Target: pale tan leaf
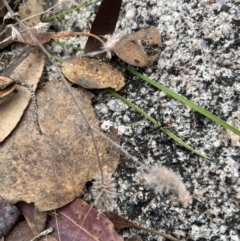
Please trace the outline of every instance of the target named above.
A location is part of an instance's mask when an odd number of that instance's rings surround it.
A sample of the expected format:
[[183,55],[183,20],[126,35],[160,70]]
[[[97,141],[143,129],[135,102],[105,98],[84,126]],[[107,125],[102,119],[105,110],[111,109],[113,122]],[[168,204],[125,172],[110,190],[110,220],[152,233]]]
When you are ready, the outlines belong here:
[[95,59],[85,58],[72,58],[65,61],[62,65],[62,71],[66,78],[73,83],[77,84],[85,88],[90,89],[114,88],[117,91],[121,89],[125,85],[124,78],[121,72],[109,65],[101,61]]
[[[0,104],[0,142],[2,142],[12,131],[15,128],[28,104],[31,97],[30,93],[27,89],[23,87],[17,86],[13,92],[1,99]],[[34,91],[42,74],[45,61],[45,57],[39,50],[35,50],[20,64],[10,76],[12,79],[16,79],[27,83],[33,86]]]
[[160,52],[161,40],[161,36],[159,32],[156,27],[150,25],[150,27],[142,29],[135,33],[126,35],[121,38],[115,46],[113,50],[117,56],[128,64],[140,67],[152,65],[158,56]]
[[[65,87],[61,82],[57,83],[49,83],[41,85],[37,92],[37,96],[39,108],[39,120],[43,135],[37,135],[33,120],[31,108],[26,111],[19,125],[8,139],[1,145],[0,150],[1,154],[0,159],[0,195],[9,201],[14,203],[18,201],[23,200],[29,203],[33,202],[40,211],[44,211],[56,209],[70,202],[76,197],[82,194],[86,181],[91,180],[94,174],[100,171],[95,150],[88,127],[74,104]],[[109,143],[98,136],[95,136],[100,158],[101,158],[103,169],[113,172],[118,164],[119,153]],[[99,124],[91,104],[92,94],[86,90],[81,88],[73,88],[73,91],[92,125],[98,128]]]
[[37,15],[36,14],[41,13],[42,12],[44,11],[43,4],[43,0],[27,0],[20,4],[19,3],[19,8],[18,12],[20,15],[21,19],[24,19],[34,15],[36,16],[30,18],[25,21],[24,22],[25,25],[30,28],[38,24],[38,23],[42,21],[40,19],[41,15]]
[[12,79],[8,77],[4,76],[0,76],[0,99],[10,94],[16,87],[16,85]]

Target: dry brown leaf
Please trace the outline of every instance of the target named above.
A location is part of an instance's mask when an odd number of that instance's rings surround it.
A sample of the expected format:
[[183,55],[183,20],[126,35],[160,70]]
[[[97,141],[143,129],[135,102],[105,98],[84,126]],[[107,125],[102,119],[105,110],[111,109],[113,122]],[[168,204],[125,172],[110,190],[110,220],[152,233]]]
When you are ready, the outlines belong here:
[[146,228],[142,226],[140,226],[134,223],[119,215],[115,213],[111,212],[104,212],[105,216],[113,223],[116,230],[119,230],[127,228],[134,228],[142,230],[153,233],[154,234],[162,236],[166,238],[167,239],[174,241],[179,241],[179,240],[172,236],[168,234],[163,233],[153,229]]
[[[0,17],[3,18],[7,12],[7,11],[3,2],[4,1],[0,1]],[[7,0],[8,4],[11,0]]]
[[[25,113],[20,124],[6,141],[1,145],[0,150],[1,154],[0,159],[0,195],[9,201],[15,203],[18,201],[23,200],[29,203],[33,202],[40,211],[44,211],[56,209],[70,202],[77,196],[81,195],[86,181],[91,180],[94,174],[99,172],[99,166],[97,161],[97,157],[88,127],[83,118],[79,113],[67,90],[61,82],[52,84],[54,83],[47,83],[38,90],[37,95],[39,110],[39,120],[43,135],[37,135],[34,122],[33,121],[31,108]],[[99,153],[102,163],[103,169],[113,172],[118,164],[119,153],[105,140],[96,135],[95,137]],[[91,104],[92,94],[83,88],[72,89],[90,122],[95,128],[99,128],[99,124]]]
[[160,52],[161,40],[161,36],[159,32],[156,27],[150,25],[150,27],[142,29],[135,33],[123,36],[113,49],[113,50],[117,56],[128,64],[140,67],[148,66],[152,65],[158,56]]
[[39,211],[35,206],[33,214],[35,225],[35,227],[37,234],[42,232],[45,228],[46,226],[47,216],[47,212],[45,211]]
[[[1,99],[0,104],[0,142],[2,142],[12,131],[15,128],[28,104],[31,97],[30,93],[27,89],[23,87],[17,86],[15,91]],[[39,50],[35,50],[20,64],[10,76],[12,79],[16,79],[27,83],[33,86],[34,91],[42,74],[45,61],[45,57]]]
[[[18,223],[17,224],[11,232],[11,233],[6,236],[5,237],[5,241],[29,241],[31,240],[39,234],[33,234],[33,233],[30,227],[29,226],[29,222],[25,221],[23,221]],[[53,237],[48,235],[43,238],[39,239],[36,240],[40,241],[56,241],[58,240]]]
[[[46,32],[40,33],[34,28],[32,29],[28,29],[41,44],[45,44],[46,43],[52,39],[59,39],[71,37],[76,36],[86,36],[81,32],[58,32],[60,33],[54,32]],[[37,46],[38,44],[33,40],[29,34],[29,33],[24,30],[20,32],[22,33],[21,34],[22,40],[18,39],[13,40],[16,42],[18,42],[28,44],[32,46]]]
[[95,59],[85,58],[72,58],[65,61],[62,65],[62,71],[66,78],[73,83],[77,84],[85,88],[90,89],[114,88],[117,91],[121,89],[125,84],[123,74],[116,69],[111,66],[101,61]]
[[25,221],[21,222],[19,222],[12,231],[12,232],[5,237],[5,241],[22,241],[31,240],[34,236],[28,226],[27,222]]
[[[51,238],[55,238],[55,240],[62,241],[100,241],[98,240],[107,241],[113,240],[116,241],[123,241],[122,237],[118,235],[113,225],[106,217],[106,216],[95,209],[79,198],[76,198],[74,201],[63,207],[59,209],[55,212],[48,216],[47,226],[46,229],[51,227],[53,228],[53,232],[47,236],[47,241],[52,241]],[[31,204],[27,204],[24,202],[19,202],[17,206],[19,210],[24,216],[28,223],[34,226],[33,212],[34,206]]]
[[[27,89],[23,87],[17,86],[14,92],[11,89],[11,93],[2,98],[0,102],[0,142],[2,142],[12,131],[15,128],[28,104],[31,97],[30,93]],[[34,91],[42,74],[42,73],[45,62],[45,57],[39,50],[35,50],[20,64],[16,68],[14,72],[10,76],[11,78],[16,80],[23,81],[28,84],[33,86]],[[42,0],[29,0],[19,6],[19,13],[22,19],[29,16],[31,14],[35,14],[43,11],[42,4]],[[24,23],[29,27],[37,24],[40,20],[40,15],[37,16]]]
[[0,99],[6,96],[12,92],[16,87],[16,85],[12,79],[8,77],[4,76],[0,76]]
[[[19,8],[18,12],[22,20],[31,16],[35,14],[36,16],[30,18],[24,21],[25,25],[30,28],[36,25],[40,22],[41,22],[40,17],[41,17],[40,13],[44,11],[43,4],[43,0],[26,0],[28,1],[24,1],[24,3],[19,4]],[[15,39],[8,39],[6,38],[10,36],[4,35],[4,38],[0,38],[1,43],[0,44],[0,49],[2,49],[14,42],[20,42],[29,44],[33,46],[37,45],[31,38],[28,33],[26,33],[24,29],[21,32],[22,38],[26,40],[24,41],[19,41]],[[36,35],[37,38],[41,39],[41,33],[39,37],[35,30],[33,30],[33,35]],[[41,43],[45,43],[49,41],[51,38],[46,39],[41,42]],[[47,38],[47,36],[43,35],[43,37]],[[36,15],[36,14],[40,14],[39,15]]]
[[35,14],[36,16],[30,18],[24,21],[24,24],[29,28],[34,26],[38,24],[38,23],[42,21],[40,19],[41,15],[37,15],[38,14],[44,11],[43,4],[43,0],[27,0],[20,4],[19,3],[19,8],[18,12],[22,20]]
[[[89,33],[81,32],[71,32],[73,31],[67,32],[58,32],[60,33],[54,32],[46,32],[40,33],[34,28],[30,28],[32,29],[28,29],[35,38],[42,44],[47,43],[49,40],[54,39],[58,39],[67,38],[75,36],[89,36]],[[30,35],[26,30],[22,30],[21,32],[20,30],[21,38],[23,39],[6,40],[8,39],[3,40],[0,44],[0,48],[2,48],[2,46],[6,46],[6,41],[7,43],[18,42],[28,44],[32,46],[36,46],[39,44],[33,40]],[[100,38],[96,36],[96,38],[97,38],[103,42]]]

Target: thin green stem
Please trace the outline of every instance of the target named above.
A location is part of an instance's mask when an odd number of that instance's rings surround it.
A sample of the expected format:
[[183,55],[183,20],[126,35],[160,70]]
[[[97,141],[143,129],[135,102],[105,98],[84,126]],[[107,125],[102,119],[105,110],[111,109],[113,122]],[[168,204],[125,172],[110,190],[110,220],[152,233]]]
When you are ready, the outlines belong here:
[[64,16],[77,10],[83,7],[85,7],[100,1],[101,0],[94,0],[89,2],[88,2],[78,6],[70,8],[66,10],[60,12],[56,14],[50,16],[43,19],[41,20],[44,22],[48,22],[57,18]]
[[176,142],[192,152],[204,158],[209,159],[210,159],[208,156],[203,153],[202,153],[199,151],[194,149],[183,141],[169,130],[161,126],[161,124],[147,113],[139,107],[134,104],[114,91],[110,89],[106,89],[107,92],[113,96],[119,99],[125,103],[129,106],[133,108],[140,113],[146,118],[150,121],[156,126],[160,128],[163,132],[176,141]]
[[176,93],[159,83],[143,75],[129,67],[121,65],[122,67],[131,73],[159,89],[160,90],[161,90],[175,99],[189,107],[194,110],[205,116],[216,123],[229,130],[238,135],[240,135],[240,130],[237,129],[210,112],[197,105],[191,101],[180,95]]

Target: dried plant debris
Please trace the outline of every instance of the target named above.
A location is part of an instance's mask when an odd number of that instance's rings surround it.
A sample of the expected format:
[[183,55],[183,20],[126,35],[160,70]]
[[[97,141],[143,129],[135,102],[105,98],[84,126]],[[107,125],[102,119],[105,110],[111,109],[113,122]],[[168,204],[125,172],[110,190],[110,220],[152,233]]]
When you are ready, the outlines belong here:
[[24,221],[17,223],[17,224],[14,228],[10,234],[4,237],[4,241],[23,241],[30,240],[35,237],[34,236],[29,227],[26,221]]
[[134,228],[147,231],[157,235],[165,237],[167,239],[174,241],[179,241],[179,240],[168,234],[163,233],[156,230],[151,229],[141,226],[138,225],[115,213],[111,212],[104,212],[104,213],[109,220],[113,223],[116,230],[120,230],[128,228]]
[[103,181],[100,173],[94,176],[95,180],[91,188],[92,197],[94,198],[94,206],[100,211],[112,211],[114,208],[116,204],[117,193],[115,181],[113,177],[112,178],[112,173],[109,173],[105,171],[103,173]]
[[33,212],[33,216],[35,225],[35,229],[36,235],[38,234],[44,230],[45,230],[47,219],[47,212],[45,211],[40,211],[35,207]]
[[[102,0],[95,18],[92,24],[90,32],[96,35],[101,36],[112,34],[113,34],[114,31],[116,26],[119,14],[121,8],[122,0],[113,0],[115,1],[109,0]],[[87,53],[101,50],[101,45],[96,40],[92,38],[88,38],[88,40],[85,46],[84,51]]]
[[27,0],[20,4],[19,7],[18,13],[20,14],[22,20],[23,19],[27,18],[30,16],[34,16],[24,21],[24,24],[28,27],[33,27],[42,21],[40,20],[41,14],[44,10],[43,5],[43,0]]
[[[0,195],[10,202],[15,203],[20,200],[28,202],[33,202],[40,211],[52,210],[67,204],[82,193],[84,185],[87,181],[92,179],[95,173],[99,172],[99,167],[96,153],[89,129],[81,115],[77,113],[77,108],[74,104],[65,87],[61,82],[57,83],[49,83],[41,86],[37,94],[38,103],[39,121],[43,135],[38,135],[35,130],[36,127],[32,117],[32,108],[29,108],[24,115],[21,122],[12,134],[0,147],[1,156],[0,161]],[[103,169],[113,173],[118,163],[118,151],[107,141],[98,136],[95,136],[99,156],[102,162]],[[91,105],[92,94],[80,87],[72,89],[89,120],[91,125],[98,129],[99,124]],[[115,131],[111,138],[116,141]]]
[[192,200],[192,198],[186,188],[179,175],[163,166],[155,166],[157,167],[152,167],[148,174],[144,174],[144,173],[139,175],[139,178],[143,184],[147,187],[154,189],[155,193],[163,193],[163,192],[167,193],[172,192],[176,195],[177,195],[179,200],[185,208]]
[[[0,100],[0,142],[2,142],[12,131],[15,128],[28,104],[31,97],[29,90],[24,87],[16,86],[15,91],[13,91]],[[45,57],[40,51],[36,49],[24,60],[15,69],[10,75],[11,79],[16,80],[22,80],[26,83],[33,86],[33,90],[35,90],[42,73],[45,62]],[[3,78],[8,81],[11,82],[11,80]]]
[[[0,1],[0,16],[2,19],[5,15],[7,11],[3,2],[4,1]],[[7,0],[8,4],[11,0]]]
[[90,89],[101,89],[110,87],[117,91],[121,89],[125,84],[123,76],[121,72],[109,65],[101,61],[95,59],[85,58],[73,58],[65,61],[62,65],[62,71],[66,78],[73,83],[77,84],[85,88]]
[[[124,241],[116,232],[112,223],[104,214],[93,208],[81,199],[77,198],[72,202],[65,206],[57,210],[55,214],[48,216],[47,228],[53,227],[53,233],[49,234],[49,238],[55,238],[60,241],[79,240],[89,241],[106,240]],[[34,223],[33,214],[33,205],[28,204],[21,202],[18,208],[28,221],[28,223]],[[59,237],[58,232],[59,232],[61,239]],[[57,224],[55,223],[57,218]]]
[[148,66],[152,65],[158,56],[160,52],[161,40],[161,36],[159,32],[156,27],[150,25],[150,27],[142,29],[135,33],[126,35],[122,37],[113,49],[113,50],[118,57],[127,63],[136,66],[141,67]]
[[11,78],[4,76],[0,76],[0,99],[8,95],[16,88],[16,84]]
[[[44,43],[48,42],[51,38],[51,34],[50,36],[46,35],[41,35],[41,33],[39,33],[39,29],[35,26],[47,25],[51,26],[47,23],[42,23],[40,19],[41,15],[41,14],[44,10],[43,5],[43,1],[41,0],[27,0],[29,1],[25,1],[19,5],[19,9],[17,13],[17,14],[22,21],[23,19],[23,23],[28,27],[30,32],[38,39],[39,39],[40,43]],[[11,29],[11,35],[5,38],[0,44],[0,48],[2,49],[8,45],[15,41],[29,44],[36,47],[36,43],[32,40],[30,35],[24,30],[26,29],[22,29],[16,25],[11,24],[6,27]]]
[[[36,209],[36,207],[34,207],[34,204],[28,204],[25,202],[21,201],[16,204],[16,205],[21,214],[23,215],[25,219],[28,226],[28,228],[34,236],[35,237],[42,233],[48,229],[46,226],[47,226],[47,220],[52,213],[53,212],[41,212]],[[56,241],[56,239],[55,238],[51,236],[47,236],[47,241]]]

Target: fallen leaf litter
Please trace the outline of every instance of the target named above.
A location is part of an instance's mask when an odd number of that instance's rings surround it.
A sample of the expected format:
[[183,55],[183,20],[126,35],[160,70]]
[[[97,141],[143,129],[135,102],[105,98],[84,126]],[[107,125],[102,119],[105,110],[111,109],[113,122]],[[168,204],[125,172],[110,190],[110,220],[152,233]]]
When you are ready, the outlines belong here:
[[[92,179],[93,175],[99,172],[99,167],[96,154],[89,130],[84,120],[80,115],[76,115],[76,108],[62,83],[51,83],[49,82],[40,86],[37,92],[37,96],[39,109],[39,121],[43,135],[38,135],[35,130],[35,125],[32,119],[32,108],[28,108],[18,126],[7,140],[1,144],[0,169],[0,192],[2,197],[10,202],[15,203],[21,200],[28,202],[33,202],[40,211],[44,211],[56,209],[70,202],[83,193],[83,188],[86,182]],[[118,151],[110,144],[98,136],[95,136],[96,141],[100,158],[102,162],[103,169],[113,173],[118,164]],[[93,127],[98,128],[98,121],[91,105],[91,100],[93,96],[89,91],[79,87],[72,89]],[[116,141],[116,133],[112,132],[111,138]]]

